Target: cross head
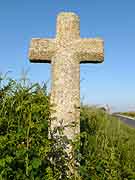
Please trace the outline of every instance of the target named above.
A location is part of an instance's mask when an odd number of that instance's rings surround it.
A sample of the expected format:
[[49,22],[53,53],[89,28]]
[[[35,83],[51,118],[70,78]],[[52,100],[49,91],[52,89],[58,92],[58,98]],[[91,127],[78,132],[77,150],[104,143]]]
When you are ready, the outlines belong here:
[[[29,58],[31,62],[44,63],[51,63],[52,67],[51,73],[52,77],[51,86],[51,96],[50,100],[54,111],[51,112],[51,116],[53,120],[51,122],[50,129],[52,130],[62,124],[64,127],[64,135],[68,137],[69,139],[73,139],[76,135],[80,133],[80,63],[99,63],[103,62],[104,56],[104,49],[103,40],[98,38],[80,38],[80,27],[79,18],[76,14],[68,12],[63,12],[58,15],[57,20],[56,37],[51,39],[47,38],[47,39],[36,38],[31,40],[29,52]],[[72,125],[75,124],[75,126]]]

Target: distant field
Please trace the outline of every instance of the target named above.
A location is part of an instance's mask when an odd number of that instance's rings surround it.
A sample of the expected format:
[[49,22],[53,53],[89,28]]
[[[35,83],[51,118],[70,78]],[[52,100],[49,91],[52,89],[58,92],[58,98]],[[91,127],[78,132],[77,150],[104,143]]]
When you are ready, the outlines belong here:
[[120,114],[128,116],[135,118],[135,112],[124,112],[120,113]]

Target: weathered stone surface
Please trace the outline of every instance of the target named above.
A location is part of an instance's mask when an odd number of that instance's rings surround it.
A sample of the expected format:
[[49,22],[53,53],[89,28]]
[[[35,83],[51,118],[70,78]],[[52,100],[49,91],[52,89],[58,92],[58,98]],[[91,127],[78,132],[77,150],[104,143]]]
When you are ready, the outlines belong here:
[[[51,62],[52,66],[52,74],[51,103],[53,106],[54,111],[52,112],[51,117],[55,119],[51,123],[51,130],[58,126],[62,123],[63,126],[66,126],[64,131],[64,135],[66,135],[69,139],[73,139],[77,133],[78,135],[80,131],[80,117],[79,119],[80,113],[80,63],[99,63],[103,61],[104,52],[103,51],[103,40],[99,39],[84,39],[80,38],[80,32],[79,17],[73,13],[68,13],[62,12],[64,13],[60,13],[57,19],[57,31],[56,38],[52,39],[32,39],[30,47],[29,56],[30,61],[35,62]],[[69,126],[75,123],[76,127]]]
[[54,55],[56,51],[56,47],[55,40],[51,39],[45,39],[35,38],[33,39],[32,40],[30,45],[29,54],[29,58],[31,62],[41,62],[39,61],[46,63],[51,63],[51,59]]

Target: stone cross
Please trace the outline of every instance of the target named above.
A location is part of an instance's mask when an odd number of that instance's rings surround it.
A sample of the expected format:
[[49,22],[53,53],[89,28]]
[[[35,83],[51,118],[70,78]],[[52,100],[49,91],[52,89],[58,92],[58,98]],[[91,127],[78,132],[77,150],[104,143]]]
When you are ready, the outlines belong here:
[[32,39],[30,46],[29,54],[29,58],[31,62],[44,63],[51,63],[52,67],[51,98],[51,102],[53,109],[50,116],[54,118],[53,119],[50,126],[51,130],[61,125],[65,127],[63,132],[65,136],[66,136],[70,139],[74,139],[74,137],[80,133],[80,63],[100,63],[104,60],[103,44],[103,40],[99,39],[80,38],[80,31],[79,18],[76,14],[67,12],[63,12],[58,15],[57,22],[57,31],[55,39],[44,39],[38,38]]

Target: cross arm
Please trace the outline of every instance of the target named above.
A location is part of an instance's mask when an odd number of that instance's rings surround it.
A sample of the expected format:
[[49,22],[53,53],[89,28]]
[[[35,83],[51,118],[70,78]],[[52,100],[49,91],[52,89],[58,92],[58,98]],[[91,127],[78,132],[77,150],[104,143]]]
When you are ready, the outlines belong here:
[[75,44],[77,56],[80,60],[80,63],[99,63],[103,62],[104,58],[104,44],[103,40],[99,39],[80,39],[76,41]]
[[51,59],[54,54],[56,50],[55,40],[53,39],[47,39],[33,38],[31,41],[30,45],[29,54],[29,58],[31,62],[39,62],[50,63],[51,61]]

